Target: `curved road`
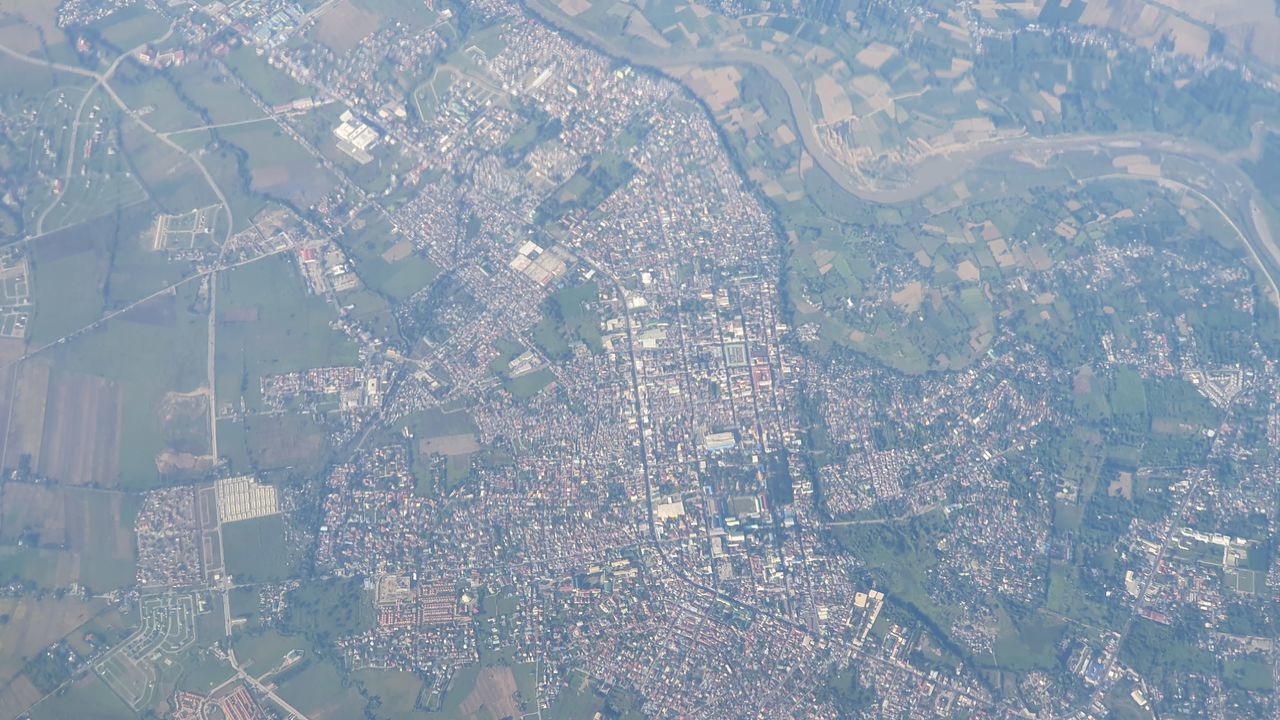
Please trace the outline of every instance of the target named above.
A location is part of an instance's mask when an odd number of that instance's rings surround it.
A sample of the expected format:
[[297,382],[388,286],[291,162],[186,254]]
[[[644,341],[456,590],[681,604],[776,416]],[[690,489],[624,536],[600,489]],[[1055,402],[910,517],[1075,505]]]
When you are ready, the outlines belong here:
[[[172,149],[189,159],[200,172],[224,209],[227,215],[227,228],[223,244],[230,240],[233,231],[234,221],[232,209],[223,192],[197,155],[177,144],[149,124],[123,101],[108,81],[109,73],[100,73],[52,61],[36,58],[0,45],[0,52],[22,62],[95,79],[95,87],[101,87],[123,113],[150,134]],[[116,66],[128,53],[116,59],[108,71],[113,71]],[[55,199],[55,204],[60,198]]]

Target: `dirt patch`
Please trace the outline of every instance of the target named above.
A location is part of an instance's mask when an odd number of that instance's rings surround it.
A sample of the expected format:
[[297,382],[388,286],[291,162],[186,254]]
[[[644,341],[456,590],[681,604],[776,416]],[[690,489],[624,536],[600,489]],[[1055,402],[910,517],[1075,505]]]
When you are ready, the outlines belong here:
[[965,260],[960,263],[956,269],[957,276],[962,280],[968,282],[975,282],[980,279],[980,272],[977,266],[971,260]]
[[207,455],[197,455],[165,449],[156,456],[156,465],[158,473],[165,475],[181,472],[202,471],[212,468],[215,463],[215,459]]
[[505,718],[518,716],[519,710],[513,696],[517,689],[513,673],[508,666],[484,668],[480,673],[473,690],[459,706],[461,716],[468,717],[476,715],[483,709],[491,720],[501,720]]
[[357,45],[378,27],[379,19],[377,15],[355,6],[350,0],[343,0],[318,18],[316,35],[317,39],[338,54],[346,53]]
[[1072,382],[1073,393],[1076,395],[1086,395],[1092,392],[1093,384],[1094,374],[1091,368],[1087,366],[1082,366],[1075,375]]
[[898,54],[896,49],[879,42],[873,42],[856,54],[855,59],[861,64],[872,70],[879,70],[886,62],[894,57]]
[[907,312],[913,312],[917,310],[922,303],[924,296],[924,289],[923,284],[919,281],[914,281],[900,290],[892,293],[891,298],[893,302],[901,307]]
[[167,392],[160,404],[159,413],[166,445],[163,454],[201,456],[210,453],[211,433],[209,426],[209,399],[207,390],[201,389],[193,392],[185,393]]
[[118,481],[119,448],[121,428],[122,394],[118,385],[101,377],[72,373],[56,377],[50,386],[46,409],[42,445],[37,466],[37,474],[56,481],[74,485],[114,486]]
[[564,13],[572,17],[590,9],[591,5],[589,0],[556,0],[557,7]]
[[389,263],[394,263],[405,259],[411,256],[414,250],[412,243],[408,240],[402,240],[385,251],[381,256],[383,260]]
[[814,90],[818,97],[823,123],[835,123],[842,122],[854,116],[852,103],[837,81],[829,75],[823,74],[817,78],[814,84]]
[[720,112],[739,99],[739,86],[742,76],[736,68],[728,66],[713,69],[691,68],[684,76],[690,88],[706,102],[713,112]]
[[449,456],[469,455],[478,451],[480,446],[474,434],[466,433],[462,434],[447,435],[421,439],[419,443],[419,453],[426,455],[438,453]]
[[1132,500],[1133,496],[1133,475],[1129,472],[1119,472],[1117,476],[1109,483],[1108,492],[1108,496],[1115,497],[1122,497],[1128,500]]

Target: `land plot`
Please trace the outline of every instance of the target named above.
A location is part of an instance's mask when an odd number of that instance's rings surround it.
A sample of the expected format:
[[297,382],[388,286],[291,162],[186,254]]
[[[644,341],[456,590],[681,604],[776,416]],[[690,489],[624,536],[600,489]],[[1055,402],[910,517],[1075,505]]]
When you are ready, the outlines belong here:
[[238,522],[222,528],[226,572],[240,582],[272,582],[288,578],[294,570],[286,543],[285,520],[277,514]]
[[519,709],[513,696],[517,689],[515,679],[510,667],[505,666],[487,667],[481,670],[471,692],[458,708],[464,716],[478,716],[483,711],[490,720],[500,720],[518,715]]
[[30,717],[34,720],[64,720],[68,718],[91,718],[95,720],[131,720],[137,717],[136,713],[120,700],[100,677],[92,674],[87,674],[82,678],[76,681],[67,692],[47,697],[30,710]]
[[0,626],[0,648],[4,648],[0,660],[0,685],[20,672],[24,664],[54,642],[64,637],[89,620],[102,605],[102,601],[84,600],[70,597],[56,598],[28,597],[0,597],[0,615],[8,620]]
[[318,166],[318,160],[273,123],[257,123],[220,129],[215,132],[221,139],[243,150],[250,179],[250,187],[255,192],[305,205],[318,201],[330,192],[337,181],[327,170]]
[[0,541],[8,543],[22,542],[25,547],[15,550],[26,552],[40,548],[56,553],[69,553],[74,561],[65,568],[71,572],[60,580],[66,582],[75,581],[97,591],[124,587],[132,582],[135,564],[133,522],[137,512],[137,500],[121,493],[82,488],[9,482],[3,488],[3,519],[0,523]]
[[357,364],[358,360],[355,348],[344,335],[329,326],[337,313],[322,299],[308,294],[292,262],[286,258],[270,258],[219,274],[217,355],[219,406],[229,403],[239,404],[242,395],[250,410],[262,409],[260,394],[261,379],[265,376],[322,367]]
[[82,486],[114,487],[119,475],[119,452],[122,411],[122,398],[120,386],[104,378],[76,373],[57,373],[51,383],[46,408],[43,438],[36,468],[39,475],[63,483]]
[[346,53],[357,45],[378,27],[379,17],[375,14],[357,6],[349,0],[342,0],[322,14],[316,23],[315,38],[338,54]]
[[[186,283],[174,293],[162,295],[58,347],[54,353],[55,387],[64,374],[89,373],[105,379],[118,388],[120,408],[119,421],[118,482],[129,489],[145,489],[157,485],[161,480],[156,458],[167,446],[162,411],[167,393],[189,393],[204,384],[207,371],[207,314],[198,301],[196,283]],[[52,388],[48,414],[54,414]],[[46,421],[47,428],[55,425],[52,419]],[[52,440],[47,435],[43,444],[48,445]]]

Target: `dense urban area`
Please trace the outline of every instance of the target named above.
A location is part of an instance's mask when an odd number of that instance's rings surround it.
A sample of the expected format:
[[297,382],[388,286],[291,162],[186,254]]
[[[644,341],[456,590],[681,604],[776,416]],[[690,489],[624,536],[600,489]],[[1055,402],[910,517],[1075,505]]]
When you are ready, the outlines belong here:
[[637,718],[1277,718],[1280,644],[1280,190],[1280,3],[1242,0],[0,0],[0,718],[216,720],[633,720]]

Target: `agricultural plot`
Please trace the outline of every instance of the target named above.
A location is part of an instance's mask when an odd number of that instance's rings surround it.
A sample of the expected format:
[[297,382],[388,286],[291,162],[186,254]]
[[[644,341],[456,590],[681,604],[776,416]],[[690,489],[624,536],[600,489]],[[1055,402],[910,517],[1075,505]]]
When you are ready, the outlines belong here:
[[37,474],[67,484],[109,487],[116,485],[119,473],[119,453],[122,412],[122,398],[120,386],[104,378],[76,373],[57,373],[51,383],[47,401],[41,451],[36,464]]
[[347,53],[378,27],[380,18],[374,13],[359,6],[350,0],[341,0],[323,13],[316,22],[314,33],[316,39],[337,54]]
[[[110,459],[109,452],[116,452],[115,482],[128,489],[144,489],[160,482],[157,457],[166,450],[165,400],[169,392],[188,393],[203,385],[206,375],[206,315],[196,304],[197,285],[191,283],[179,287],[175,293],[162,295],[60,346],[51,354],[55,368],[45,426],[48,432],[65,432],[70,437],[116,437],[115,443],[95,440],[91,447],[102,448],[101,457]],[[66,422],[58,422],[53,404],[60,392],[67,395],[68,412],[79,403],[95,403],[99,425],[87,424],[68,414]],[[101,477],[101,470],[88,461],[57,459],[42,450],[56,467],[66,466],[90,477]],[[91,373],[94,380],[77,380],[73,387],[93,392],[90,396],[70,394],[70,390],[57,390],[62,378],[84,377]],[[43,445],[60,441],[76,455],[88,452],[46,433]],[[118,404],[115,426],[105,425],[110,419],[104,412],[105,403]],[[172,348],[168,353],[152,352],[154,347]]]
[[249,179],[249,188],[252,192],[293,202],[303,207],[316,202],[330,192],[336,184],[336,179],[325,169],[300,145],[273,123],[257,123],[218,129],[216,133],[218,138],[242,150]]
[[396,301],[402,301],[429,285],[440,274],[440,269],[414,248],[412,242],[395,231],[384,217],[374,213],[366,213],[353,223],[338,238],[339,243],[353,261],[354,269],[366,286]]
[[224,558],[226,573],[240,582],[274,582],[289,578],[296,570],[286,542],[285,520],[280,515],[269,515],[241,521],[222,527]]
[[216,61],[188,56],[188,61],[180,66],[166,68],[163,72],[164,77],[174,84],[180,95],[194,106],[205,122],[199,124],[218,124],[239,122],[261,118],[266,122],[270,122],[259,107],[240,88],[233,77],[223,71]]
[[315,659],[303,660],[303,665],[285,671],[275,678],[278,683],[277,691],[281,697],[311,718],[319,720],[339,720],[361,716],[366,703],[354,686],[344,685],[340,672],[333,664]]
[[261,409],[261,379],[265,376],[314,368],[356,364],[355,347],[340,333],[329,326],[337,314],[322,298],[308,295],[294,266],[289,258],[270,258],[220,274],[218,295],[217,382],[219,407],[229,404],[239,406],[242,401],[251,409]]
[[269,105],[279,105],[312,95],[310,90],[300,85],[284,73],[270,66],[266,59],[256,54],[255,49],[248,45],[242,45],[229,53],[224,59],[229,68],[243,81],[250,91],[257,95]]
[[30,341],[36,345],[55,341],[97,320],[104,307],[103,293],[110,262],[110,254],[99,225],[85,224],[62,230],[42,238],[31,245],[29,261],[32,278],[31,296],[35,306],[30,328]]
[[98,675],[87,674],[82,678],[75,681],[65,693],[53,695],[42,700],[28,712],[32,720],[62,720],[66,718],[94,718],[94,720],[131,720],[137,717],[137,713],[120,699]]
[[[64,566],[68,574],[57,578],[65,583],[76,582],[95,591],[104,591],[129,585],[133,580],[136,559],[133,523],[138,507],[138,499],[120,493],[81,488],[9,482],[4,485],[2,498],[4,513],[0,520],[0,542],[47,549],[55,557],[65,553],[71,561]],[[63,565],[55,559],[53,567]],[[25,553],[28,548],[16,548]]]
[[72,598],[0,597],[0,615],[8,620],[0,626],[0,645],[5,651],[0,660],[0,686],[20,672],[25,664],[51,644],[63,638],[88,621],[101,607],[101,601]]

